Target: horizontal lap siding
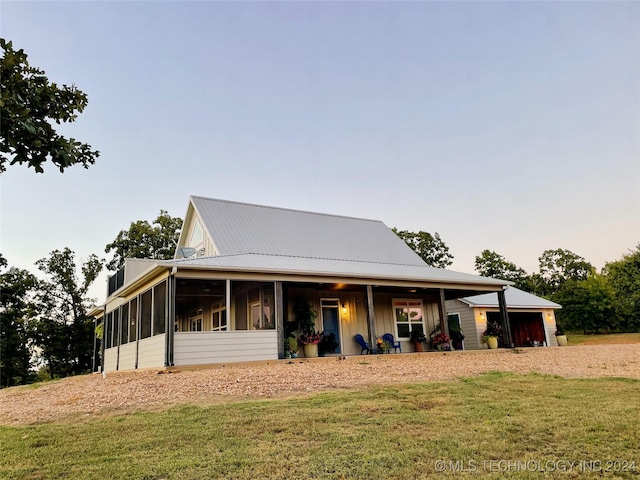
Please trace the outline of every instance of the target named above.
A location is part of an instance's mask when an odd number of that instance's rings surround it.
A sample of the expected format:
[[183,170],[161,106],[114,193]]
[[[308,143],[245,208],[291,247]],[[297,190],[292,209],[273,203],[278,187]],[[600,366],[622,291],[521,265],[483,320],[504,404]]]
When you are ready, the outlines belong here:
[[475,350],[484,348],[488,348],[481,341],[481,336],[487,324],[478,325],[475,318],[475,314],[474,310],[466,304],[456,299],[447,302],[447,313],[458,313],[460,316],[460,324],[462,332],[465,336],[464,341],[464,348],[467,350]]
[[174,365],[193,365],[248,361],[273,360],[278,359],[277,331],[273,330],[261,330],[257,331],[200,332],[176,332],[174,336]]
[[160,367],[164,366],[165,352],[165,333],[148,338],[143,339],[139,341],[138,368],[145,368]]
[[104,350],[104,371],[115,371],[116,369],[118,352],[117,351],[117,347],[112,347],[114,348],[109,348]]
[[133,342],[120,346],[119,363],[118,368],[120,370],[127,370],[135,368],[136,346],[136,342]]

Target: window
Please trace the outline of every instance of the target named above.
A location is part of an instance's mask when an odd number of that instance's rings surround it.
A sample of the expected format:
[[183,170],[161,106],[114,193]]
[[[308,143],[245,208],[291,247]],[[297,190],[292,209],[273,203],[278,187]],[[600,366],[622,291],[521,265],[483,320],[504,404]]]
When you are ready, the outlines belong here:
[[165,317],[166,295],[166,281],[163,282],[155,286],[153,290],[154,291],[153,296],[153,336],[165,333]]
[[189,330],[193,332],[198,331],[202,331],[203,317],[203,309],[199,308],[191,312],[189,316],[189,323],[190,325]]
[[212,331],[226,331],[227,329],[226,307],[224,305],[213,308],[212,313]]
[[411,331],[419,331],[424,333],[424,326],[422,301],[420,300],[410,299],[412,300],[395,300],[393,301],[396,324],[397,335],[399,339],[408,340],[410,335]]
[[128,326],[129,318],[129,304],[124,304],[121,308],[121,345],[127,344],[129,341],[129,330]]
[[152,301],[152,291],[148,290],[141,295],[140,300],[141,318],[140,316],[141,328],[141,333],[140,338],[142,339],[147,338],[151,336],[151,323]]
[[120,318],[120,309],[118,308],[113,311],[113,346],[116,347],[120,344],[120,327],[121,323]]
[[113,343],[112,342],[113,317],[113,313],[111,312],[106,315],[106,318],[104,332],[105,344],[105,348],[111,348]]
[[130,302],[129,317],[130,317],[129,326],[129,341],[131,342],[136,341],[137,337],[137,297]]

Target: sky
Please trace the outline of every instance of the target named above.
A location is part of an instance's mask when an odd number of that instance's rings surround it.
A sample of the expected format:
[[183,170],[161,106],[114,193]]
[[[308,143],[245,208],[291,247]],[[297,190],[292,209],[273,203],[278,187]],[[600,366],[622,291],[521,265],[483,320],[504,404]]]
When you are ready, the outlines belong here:
[[[88,95],[89,105],[75,123],[61,126],[60,131],[93,146],[102,156],[88,169],[77,166],[61,173],[50,165],[41,175],[23,166],[11,166],[0,178],[0,250],[11,265],[35,271],[34,262],[56,249],[72,248],[81,262],[93,253],[109,259],[104,247],[134,220],[153,220],[161,209],[183,218],[191,195],[382,220],[389,227],[440,234],[454,256],[453,270],[474,274],[474,259],[484,248],[495,251],[530,273],[538,270],[538,258],[546,249],[567,248],[599,267],[616,260],[640,243],[640,2],[343,2],[213,2],[209,1],[17,2],[1,0],[0,32],[17,49],[24,49],[31,65],[43,69],[52,82],[77,86]],[[90,292],[102,302],[107,289],[103,275]]]

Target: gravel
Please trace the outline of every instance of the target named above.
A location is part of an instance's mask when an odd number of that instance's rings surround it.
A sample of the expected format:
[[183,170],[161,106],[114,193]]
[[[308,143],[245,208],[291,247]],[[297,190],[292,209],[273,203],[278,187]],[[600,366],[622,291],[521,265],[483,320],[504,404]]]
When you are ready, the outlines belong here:
[[504,350],[445,352],[414,354],[399,354],[283,360],[248,364],[229,364],[204,369],[167,371],[159,370],[108,373],[105,378],[99,374],[84,375],[31,386],[16,387],[0,390],[0,424],[9,425],[31,424],[66,419],[71,421],[88,420],[106,415],[144,409],[161,409],[184,403],[217,403],[243,398],[290,397],[325,390],[359,387],[375,384],[393,384],[401,382],[444,381],[491,371],[522,373],[534,372],[565,377],[590,378],[608,376],[640,378],[640,344],[622,344]]

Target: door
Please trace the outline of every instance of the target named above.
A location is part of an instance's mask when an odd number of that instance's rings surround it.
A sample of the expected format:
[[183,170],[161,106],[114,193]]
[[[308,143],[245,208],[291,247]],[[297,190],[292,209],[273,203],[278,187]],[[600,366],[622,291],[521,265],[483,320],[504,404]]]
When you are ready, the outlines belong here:
[[334,335],[337,345],[336,350],[332,353],[341,354],[340,328],[339,321],[339,304],[338,300],[321,300],[321,309],[323,332],[325,336],[329,336]]

